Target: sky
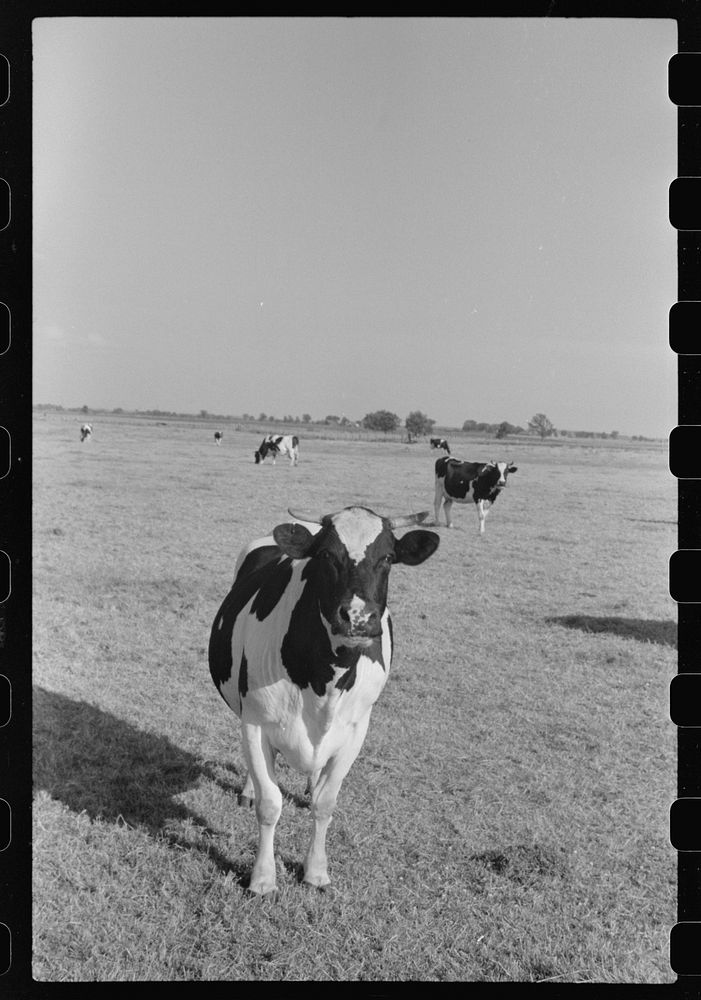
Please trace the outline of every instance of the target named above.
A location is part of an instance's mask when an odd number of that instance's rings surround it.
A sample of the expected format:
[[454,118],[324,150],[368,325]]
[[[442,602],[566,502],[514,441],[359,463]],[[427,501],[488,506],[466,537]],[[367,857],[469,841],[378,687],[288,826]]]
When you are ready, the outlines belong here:
[[676,357],[668,346],[668,312],[676,297],[676,234],[668,222],[668,186],[676,175],[676,110],[667,97],[667,63],[677,49],[675,20],[596,18],[61,18],[33,21],[33,402],[192,413],[345,416],[354,421],[380,408],[404,417],[417,408],[444,427],[461,427],[465,419],[526,425],[535,413],[545,413],[557,428],[665,438],[676,422]]

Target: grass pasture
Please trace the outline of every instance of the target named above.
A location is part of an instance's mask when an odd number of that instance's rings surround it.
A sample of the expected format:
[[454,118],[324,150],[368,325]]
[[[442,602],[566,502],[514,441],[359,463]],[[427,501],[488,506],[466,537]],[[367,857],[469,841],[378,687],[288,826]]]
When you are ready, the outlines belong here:
[[228,431],[217,448],[210,428],[197,421],[161,423],[124,415],[95,419],[93,440],[80,444],[78,415],[50,414],[34,424],[33,576],[34,695],[33,976],[40,981],[230,980],[672,982],[667,943],[675,915],[676,856],[668,841],[668,808],[675,796],[675,730],[668,717],[668,688],[676,669],[676,609],[667,592],[667,559],[676,546],[676,494],[663,445],[597,442],[595,446],[489,443],[460,457],[511,459],[519,466],[478,538],[476,511],[455,504],[452,531],[439,527],[441,548],[424,566],[393,568],[389,599],[395,627],[395,661],[386,689],[375,708],[364,748],[343,785],[327,841],[334,893],[312,893],[297,882],[310,827],[302,776],[278,766],[284,802],[276,838],[279,898],[275,904],[249,898],[244,891],[257,844],[255,816],[235,805],[244,775],[237,723],[209,678],[206,650],[211,622],[230,585],[238,548],[285,518],[288,505],[324,513],[356,501],[390,514],[433,508],[433,452],[426,443],[301,438],[299,467],[253,463],[261,433]]

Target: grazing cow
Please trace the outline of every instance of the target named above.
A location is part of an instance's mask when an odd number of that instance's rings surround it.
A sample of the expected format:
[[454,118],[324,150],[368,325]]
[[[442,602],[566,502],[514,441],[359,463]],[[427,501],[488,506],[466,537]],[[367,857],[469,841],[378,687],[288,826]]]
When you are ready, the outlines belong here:
[[87,439],[91,437],[93,432],[92,429],[92,425],[88,423],[84,423],[80,429],[80,439],[82,443]]
[[223,432],[219,431],[215,431],[214,436],[215,444],[219,446],[221,443],[223,435]]
[[256,464],[260,463],[266,458],[268,454],[272,455],[273,464],[275,464],[277,454],[285,455],[289,455],[291,465],[297,465],[298,461],[299,447],[299,438],[295,435],[289,435],[287,436],[270,434],[266,436],[258,449],[254,454]]
[[233,586],[214,619],[209,646],[209,667],[221,696],[241,720],[243,752],[249,769],[240,804],[255,802],[259,831],[258,849],[249,884],[252,893],[267,895],[275,891],[274,835],[283,799],[274,775],[275,753],[281,753],[291,767],[309,776],[313,830],[304,862],[304,882],[322,889],[329,884],[325,839],[341,783],[363,745],[373,706],[387,681],[392,655],[392,625],[386,602],[390,567],[395,563],[418,566],[438,548],[439,536],[434,532],[413,529],[397,539],[392,530],[422,522],[428,512],[393,518],[381,517],[365,507],[352,506],[320,518],[289,512],[304,523],[279,524],[270,536],[251,543],[239,554]]
[[517,472],[517,467],[507,462],[497,462],[491,461],[487,463],[463,462],[453,458],[442,457],[435,462],[435,523],[438,524],[441,501],[443,501],[446,524],[448,528],[452,527],[451,510],[453,502],[466,503],[472,501],[476,504],[479,518],[479,533],[484,535],[486,514],[506,485],[508,474]]
[[446,451],[450,456],[450,449],[447,441],[445,438],[431,437],[430,440],[430,444],[431,448],[440,448]]

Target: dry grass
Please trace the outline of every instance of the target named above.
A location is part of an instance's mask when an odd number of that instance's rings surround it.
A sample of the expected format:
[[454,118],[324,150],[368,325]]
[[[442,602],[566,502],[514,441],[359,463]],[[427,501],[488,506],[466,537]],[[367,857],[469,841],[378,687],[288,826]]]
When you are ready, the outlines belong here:
[[[434,452],[425,444],[301,438],[300,465],[254,466],[258,434],[227,432],[220,448],[197,422],[166,425],[133,418],[100,418],[91,442],[79,444],[77,419],[53,414],[35,422],[34,496],[34,976],[40,980],[243,980],[669,982],[668,931],[674,922],[675,854],[668,842],[668,808],[675,795],[674,728],[668,718],[668,685],[675,671],[675,608],[666,591],[667,558],[676,545],[675,492],[663,448],[601,447],[517,447],[518,472],[488,518],[486,538],[478,539],[476,511],[454,507],[455,530],[441,529],[441,548],[422,568],[395,567],[389,586],[397,646],[392,676],[374,712],[366,744],[344,784],[328,840],[334,895],[309,893],[297,881],[311,822],[302,795],[305,779],[280,764],[284,802],[277,840],[280,899],[272,906],[244,894],[256,842],[255,815],[234,805],[244,777],[237,725],[210,681],[206,658],[209,626],[231,580],[239,546],[283,520],[288,505],[328,511],[356,501],[385,514],[432,508]],[[513,457],[516,449],[492,442],[462,458]]]

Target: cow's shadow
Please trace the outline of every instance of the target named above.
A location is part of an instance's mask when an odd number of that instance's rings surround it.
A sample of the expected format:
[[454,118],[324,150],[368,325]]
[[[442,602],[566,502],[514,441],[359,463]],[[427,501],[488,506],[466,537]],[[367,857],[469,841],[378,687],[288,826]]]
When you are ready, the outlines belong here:
[[[33,692],[34,745],[33,764],[33,789],[45,791],[77,813],[85,812],[91,818],[137,826],[175,846],[202,851],[225,874],[230,873],[244,887],[248,885],[249,870],[217,850],[211,842],[215,833],[205,819],[176,800],[176,796],[194,786],[203,777],[218,784],[231,797],[233,809],[244,784],[245,771],[230,763],[214,767],[178,747],[166,737],[142,730],[89,703],[35,686]],[[178,821],[190,819],[208,834],[206,846],[198,846],[178,835]],[[307,805],[303,796],[281,791],[284,797],[299,806]]]
[[650,642],[677,648],[677,623],[672,620],[655,620],[639,619],[611,616],[592,616],[581,614],[545,618],[547,623],[591,633],[607,633],[644,642]]

